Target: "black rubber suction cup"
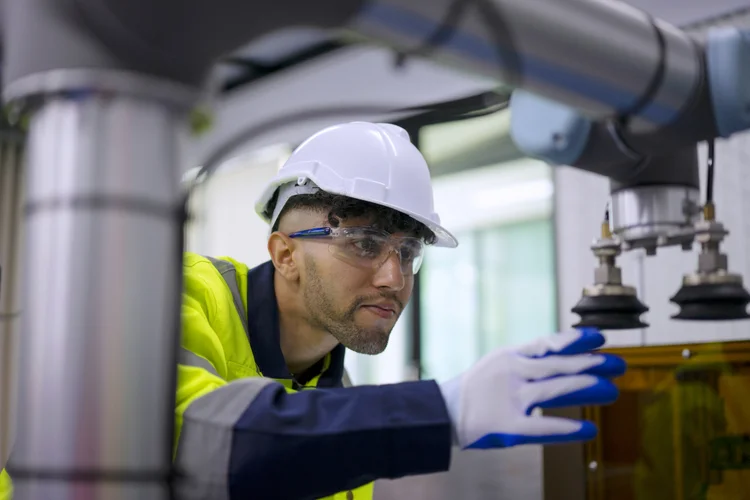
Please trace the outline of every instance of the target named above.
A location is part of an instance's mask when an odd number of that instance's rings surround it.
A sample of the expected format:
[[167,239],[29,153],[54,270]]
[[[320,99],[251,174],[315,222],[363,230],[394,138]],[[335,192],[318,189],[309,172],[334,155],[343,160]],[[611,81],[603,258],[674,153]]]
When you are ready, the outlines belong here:
[[683,285],[677,293],[670,300],[680,306],[680,312],[672,317],[673,319],[692,320],[731,320],[748,319],[747,306],[750,301],[750,296],[741,283],[723,283],[719,284],[705,284]]
[[582,320],[573,327],[593,327],[606,330],[613,330],[632,329],[648,327],[648,323],[641,322],[640,315],[649,310],[635,295],[626,295],[584,295],[572,311],[580,316]]

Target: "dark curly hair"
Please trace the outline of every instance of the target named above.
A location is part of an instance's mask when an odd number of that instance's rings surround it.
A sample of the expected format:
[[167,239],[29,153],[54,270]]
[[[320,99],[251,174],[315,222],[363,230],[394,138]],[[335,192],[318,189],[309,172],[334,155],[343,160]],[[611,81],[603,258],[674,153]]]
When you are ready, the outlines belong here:
[[[348,219],[364,217],[370,219],[370,225],[391,233],[402,232],[421,239],[428,245],[434,244],[436,240],[435,234],[422,223],[405,214],[387,207],[341,195],[333,194],[320,190],[313,194],[292,196],[287,202],[275,222],[272,230],[277,232],[280,219],[290,210],[301,209],[324,213],[327,210],[327,219],[331,227],[338,227],[340,223]],[[279,191],[277,190],[267,205],[266,214],[270,217],[276,206]]]

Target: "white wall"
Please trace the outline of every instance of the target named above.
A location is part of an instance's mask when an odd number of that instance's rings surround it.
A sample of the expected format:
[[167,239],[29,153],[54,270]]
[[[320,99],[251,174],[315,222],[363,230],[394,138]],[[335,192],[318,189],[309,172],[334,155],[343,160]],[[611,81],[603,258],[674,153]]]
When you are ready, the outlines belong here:
[[230,256],[243,262],[252,267],[268,260],[266,245],[269,227],[255,212],[254,205],[268,180],[273,177],[289,153],[289,148],[279,144],[260,151],[234,158],[221,166],[213,176],[196,188],[190,203],[192,218],[187,230],[186,250],[212,256]]
[[[646,257],[640,252],[625,253],[619,262],[623,270],[623,281],[637,287],[640,299],[651,308],[643,317],[651,325],[648,329],[614,332],[607,332],[609,346],[621,346],[702,342],[745,339],[750,338],[750,321],[726,322],[687,322],[669,319],[678,309],[668,300],[679,288],[683,274],[692,272],[697,264],[698,245],[688,253],[676,248],[660,250],[656,256]],[[608,184],[607,179],[563,166],[555,170],[556,192],[556,210],[560,312],[562,326],[569,326],[577,321],[577,316],[569,311],[580,298],[582,287],[592,282],[595,259],[588,248],[599,230],[603,208],[608,198]],[[717,143],[716,156],[715,198],[717,205],[717,218],[729,228],[730,234],[723,247],[729,258],[730,271],[744,274],[747,283],[750,277],[750,174],[750,132]],[[701,182],[705,183],[705,147],[701,147]]]

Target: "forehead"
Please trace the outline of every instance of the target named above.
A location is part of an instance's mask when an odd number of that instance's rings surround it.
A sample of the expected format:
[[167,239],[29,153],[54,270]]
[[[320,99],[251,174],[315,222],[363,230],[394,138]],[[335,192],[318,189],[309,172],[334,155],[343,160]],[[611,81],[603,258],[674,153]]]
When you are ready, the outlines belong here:
[[[389,231],[378,224],[375,217],[362,216],[364,217],[352,217],[342,221],[339,225],[339,227],[350,228],[359,227],[376,229],[398,237],[417,237],[413,232],[397,231],[393,232]],[[329,225],[326,217],[325,221],[325,225]]]
[[370,220],[365,219],[363,220],[358,220],[342,222],[338,227],[347,228],[362,228],[371,230],[372,232],[364,231],[364,235],[370,234],[374,235],[382,233],[384,235],[389,235],[401,238],[417,238],[414,234],[409,232],[397,231],[392,233],[376,225],[373,225]]
[[[350,217],[346,219],[341,221],[339,225],[341,227],[376,227],[374,224],[374,217],[362,216],[360,217]],[[326,217],[326,223],[328,222]]]

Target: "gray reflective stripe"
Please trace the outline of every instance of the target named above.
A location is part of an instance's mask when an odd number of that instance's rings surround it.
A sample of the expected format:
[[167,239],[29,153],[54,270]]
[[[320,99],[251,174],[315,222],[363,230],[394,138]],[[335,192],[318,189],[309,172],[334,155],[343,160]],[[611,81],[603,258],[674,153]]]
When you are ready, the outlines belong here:
[[173,483],[174,487],[174,498],[181,500],[229,500],[229,495],[226,481],[222,484],[203,482],[194,478],[181,476],[176,478]]
[[247,322],[247,314],[243,305],[242,299],[237,282],[236,269],[231,262],[221,260],[210,257],[206,257],[214,266],[217,269],[228,286],[231,292],[236,309],[239,315],[246,334],[249,339],[249,330]]
[[[276,383],[270,379],[255,377],[239,379],[212,391],[190,403],[183,416],[183,424],[178,443],[175,465],[177,470],[186,477],[184,496],[178,497],[187,500],[194,500],[200,498],[221,498],[214,495],[220,491],[228,496],[229,465],[234,427],[237,421],[261,391],[269,384]],[[208,488],[213,496],[205,496]]]
[[183,347],[180,347],[180,350],[178,354],[178,363],[184,365],[202,368],[216,376],[220,376],[219,375],[213,365],[207,360]]

